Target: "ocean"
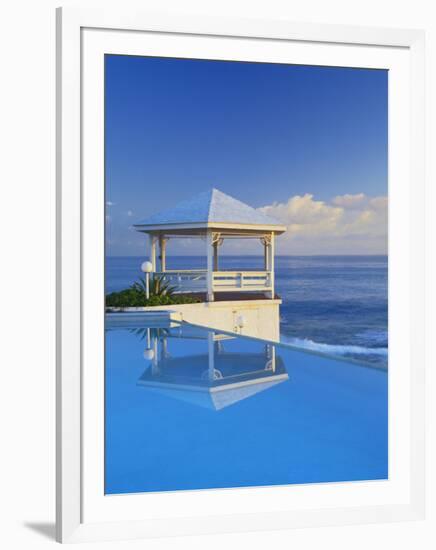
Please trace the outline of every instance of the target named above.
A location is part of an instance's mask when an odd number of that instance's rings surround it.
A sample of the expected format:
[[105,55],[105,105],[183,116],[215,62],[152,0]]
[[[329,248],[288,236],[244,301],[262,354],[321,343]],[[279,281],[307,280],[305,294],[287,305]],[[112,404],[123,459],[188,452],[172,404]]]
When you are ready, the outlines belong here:
[[[276,291],[283,301],[280,311],[280,322],[281,342],[286,344],[336,357],[342,357],[372,364],[376,367],[386,368],[388,360],[388,290],[387,286],[388,256],[275,256],[276,276]],[[144,257],[119,257],[109,256],[106,263],[106,293],[129,287],[141,275],[140,266]],[[228,270],[249,269],[263,269],[263,256],[245,256],[242,260],[237,256],[221,256],[220,267]],[[169,269],[183,269],[206,268],[206,258],[197,256],[176,256],[166,258]]]

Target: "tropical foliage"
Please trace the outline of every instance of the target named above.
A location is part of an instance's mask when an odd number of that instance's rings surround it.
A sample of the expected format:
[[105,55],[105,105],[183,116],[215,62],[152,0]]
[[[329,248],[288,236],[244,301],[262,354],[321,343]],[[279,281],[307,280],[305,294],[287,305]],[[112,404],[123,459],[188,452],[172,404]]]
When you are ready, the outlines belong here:
[[146,283],[145,279],[140,279],[129,288],[121,291],[109,293],[106,297],[106,306],[118,308],[127,307],[143,307],[182,304],[198,303],[200,300],[189,295],[175,294],[175,289],[172,287],[160,277],[155,277],[150,280],[150,291],[148,300],[146,297]]
[[[168,282],[165,281],[163,277],[156,276],[152,277],[149,283],[149,288],[150,296],[167,296],[172,297],[174,294],[175,288],[170,286]],[[132,284],[131,288],[139,292],[146,293],[146,282],[145,278],[141,278],[136,282]]]

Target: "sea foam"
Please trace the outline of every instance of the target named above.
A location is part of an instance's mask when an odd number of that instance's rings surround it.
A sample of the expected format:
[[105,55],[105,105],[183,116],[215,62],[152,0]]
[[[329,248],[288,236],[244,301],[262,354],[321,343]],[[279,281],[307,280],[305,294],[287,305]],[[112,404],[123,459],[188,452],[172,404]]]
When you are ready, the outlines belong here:
[[384,347],[379,347],[371,348],[353,345],[338,345],[321,343],[313,341],[309,339],[294,338],[281,335],[281,342],[284,344],[288,344],[294,347],[323,353],[333,355],[345,356],[348,355],[360,355],[365,356],[374,355],[387,357],[388,353],[388,348]]

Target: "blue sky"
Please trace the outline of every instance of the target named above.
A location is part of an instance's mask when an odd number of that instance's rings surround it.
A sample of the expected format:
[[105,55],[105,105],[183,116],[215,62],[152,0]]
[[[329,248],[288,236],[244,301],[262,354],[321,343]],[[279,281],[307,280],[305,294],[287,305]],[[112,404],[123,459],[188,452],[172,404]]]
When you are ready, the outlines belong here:
[[[288,230],[278,245],[278,252],[286,254],[351,253],[384,253],[386,249],[387,166],[387,72],[378,70],[120,56],[106,56],[106,85],[105,96],[107,253],[111,255],[139,255],[144,253],[146,237],[129,229],[132,223],[214,186],[256,208],[262,208],[288,225]],[[188,246],[177,245],[168,253],[201,253],[198,242]],[[229,252],[238,253],[237,243]]]

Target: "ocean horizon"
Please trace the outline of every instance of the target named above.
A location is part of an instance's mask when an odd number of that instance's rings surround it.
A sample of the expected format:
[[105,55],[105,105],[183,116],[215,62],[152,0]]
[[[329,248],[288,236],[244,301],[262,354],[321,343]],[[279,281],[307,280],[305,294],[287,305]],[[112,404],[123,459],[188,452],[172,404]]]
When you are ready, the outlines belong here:
[[[342,357],[368,363],[386,369],[388,360],[388,302],[387,298],[388,266],[388,255],[276,255],[275,260],[275,281],[276,291],[283,301],[280,310],[280,334],[282,343],[337,357]],[[121,290],[128,287],[142,276],[140,267],[146,256],[106,256],[106,293]],[[263,256],[222,255],[219,260],[221,269],[237,270],[263,269]],[[167,269],[206,269],[206,256],[182,256],[175,255],[167,257]]]

